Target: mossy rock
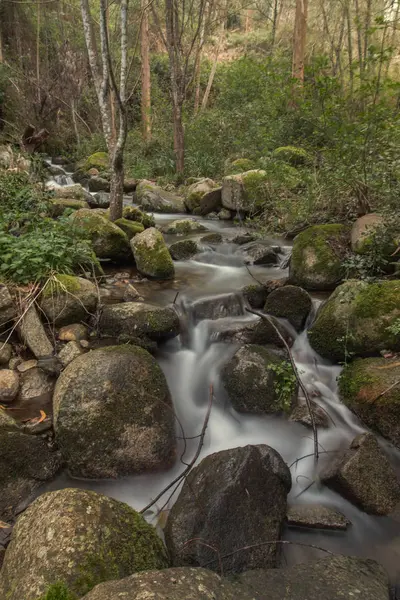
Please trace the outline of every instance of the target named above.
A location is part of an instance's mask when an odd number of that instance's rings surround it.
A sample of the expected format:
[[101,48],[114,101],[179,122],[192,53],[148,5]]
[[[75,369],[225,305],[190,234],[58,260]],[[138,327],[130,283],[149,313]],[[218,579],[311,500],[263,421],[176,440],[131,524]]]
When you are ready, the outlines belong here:
[[339,391],[341,400],[369,427],[388,439],[398,447],[400,447],[400,384],[395,385],[400,379],[400,362],[398,358],[388,359],[372,357],[374,358],[359,358],[347,365],[342,372],[339,379]]
[[200,239],[200,242],[203,244],[217,245],[222,243],[223,241],[223,237],[220,233],[214,232],[216,233],[211,233],[207,234]]
[[240,174],[224,177],[222,185],[222,206],[226,209],[247,213],[251,213],[256,211],[258,207],[264,203],[268,196],[268,190],[267,186],[269,178],[265,170],[251,170]]
[[188,235],[192,233],[197,233],[207,231],[207,228],[196,220],[192,218],[188,218],[174,221],[163,227],[162,231],[166,234]]
[[59,274],[49,281],[43,290],[39,300],[41,309],[47,317],[48,321],[58,327],[64,325],[86,321],[95,313],[98,301],[98,292],[96,286],[90,281],[80,277],[62,274]]
[[60,198],[58,199],[51,199],[49,207],[49,215],[54,218],[61,216],[66,210],[70,210],[89,209],[89,206],[87,202],[83,200],[69,199],[65,198],[65,199]]
[[128,237],[119,227],[106,218],[96,210],[81,209],[72,214],[70,217],[74,225],[82,229],[88,236],[91,240],[95,254],[99,258],[107,258],[115,261],[128,260],[131,256]]
[[129,240],[133,238],[137,233],[143,232],[145,228],[143,224],[136,221],[133,221],[125,218],[121,218],[113,222],[121,229],[125,232]]
[[248,171],[253,170],[257,168],[255,162],[247,158],[237,158],[231,162],[229,161],[226,166],[225,170],[227,175],[234,174],[242,173]]
[[[385,232],[385,221],[383,217],[376,213],[369,213],[357,219],[353,224],[351,232],[351,247],[353,252],[363,255],[375,250],[384,256],[382,257],[390,260],[391,255],[395,252],[398,246],[398,242],[393,234],[393,240]],[[385,241],[384,237],[388,238]],[[377,235],[377,242],[376,239],[376,233]]]
[[324,357],[334,361],[343,361],[354,356],[367,356],[376,354],[385,349],[396,351],[400,350],[400,336],[394,334],[388,329],[400,316],[400,281],[382,281],[374,283],[368,283],[364,281],[349,280],[339,286],[319,310],[316,319],[309,332],[309,340],[314,350]]
[[61,582],[80,598],[101,582],[123,578],[137,572],[169,567],[165,549],[154,528],[147,524],[144,518],[126,504],[90,491],[70,488],[43,494],[20,516],[14,529],[11,543],[7,551],[0,577],[0,596],[5,600],[36,600],[47,592],[51,585]]
[[107,170],[109,167],[109,158],[107,152],[96,152],[88,157],[88,158],[83,160],[78,163],[78,168],[82,168],[86,172],[93,168],[97,169],[100,172]]
[[144,228],[146,229],[151,227],[155,227],[155,220],[153,216],[141,211],[141,210],[136,207],[130,206],[125,206],[123,209],[123,218],[131,221],[135,221],[143,224]]
[[[225,366],[222,371],[222,381],[232,404],[236,411],[257,414],[271,414],[290,411],[296,398],[297,386],[292,368],[288,362],[267,348],[254,344],[247,344],[239,349]],[[290,380],[291,384],[286,390],[285,386]]]
[[99,328],[101,334],[107,336],[123,335],[128,336],[135,336],[160,342],[177,336],[180,332],[180,324],[178,316],[175,310],[170,307],[159,307],[144,303],[132,302],[125,302],[123,303],[104,307],[100,317]]
[[312,158],[310,154],[304,149],[299,147],[291,146],[283,146],[285,147],[280,147],[274,150],[272,154],[273,159],[281,160],[288,163],[293,166],[303,165],[307,165],[312,164]]
[[184,199],[175,193],[165,190],[148,180],[143,180],[137,185],[136,192],[136,201],[144,210],[152,212],[168,213],[185,212],[185,208]]
[[183,240],[173,243],[169,248],[170,253],[173,259],[178,261],[183,260],[189,259],[199,252],[198,246],[196,240]]
[[279,288],[273,291],[269,294],[264,307],[264,312],[279,318],[286,318],[297,331],[301,331],[312,308],[312,301],[310,296],[305,290],[296,286],[288,285]]
[[185,205],[189,212],[193,212],[195,209],[199,209],[201,205],[203,197],[217,187],[218,187],[216,183],[212,180],[207,178],[203,178],[189,186],[185,195]]
[[156,228],[150,228],[132,238],[130,243],[138,271],[144,275],[156,279],[171,279],[175,276],[175,271],[172,258],[161,233]]
[[67,466],[73,476],[91,478],[110,478],[170,467],[175,457],[175,444],[174,421],[170,395],[165,376],[154,358],[144,349],[131,345],[121,345],[102,348],[80,356],[68,365],[57,380],[53,400],[54,422],[57,443]]
[[329,224],[312,226],[298,235],[294,239],[292,255],[290,264],[289,277],[290,283],[300,286],[308,290],[332,290],[341,282],[345,274],[343,263],[350,249],[350,228],[340,224]]

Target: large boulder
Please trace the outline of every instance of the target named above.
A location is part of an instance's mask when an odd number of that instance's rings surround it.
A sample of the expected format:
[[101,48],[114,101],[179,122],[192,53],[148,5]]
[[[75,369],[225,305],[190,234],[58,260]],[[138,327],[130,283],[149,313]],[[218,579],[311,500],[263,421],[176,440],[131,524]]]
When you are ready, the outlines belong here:
[[341,282],[345,274],[343,262],[350,248],[350,231],[347,226],[338,224],[330,224],[328,225],[318,225],[310,227],[296,236],[294,240],[289,275],[290,283],[297,285],[309,290],[332,290]]
[[391,331],[390,327],[400,316],[400,280],[384,281],[373,283],[362,281],[349,280],[338,287],[317,313],[317,317],[309,332],[310,342],[314,350],[324,357],[334,361],[341,361],[353,356],[367,356],[385,349],[400,350],[400,337]]
[[93,154],[79,162],[77,166],[85,171],[89,171],[91,169],[96,169],[101,172],[107,170],[109,166],[109,158],[107,153],[99,151]]
[[247,213],[251,213],[255,211],[257,207],[265,198],[265,192],[268,176],[266,172],[262,170],[252,170],[237,174],[224,177],[222,187],[222,206],[226,209]]
[[144,210],[152,212],[173,213],[186,212],[185,209],[184,199],[177,195],[161,188],[155,184],[147,180],[143,180],[137,185],[136,192],[136,201]]
[[189,186],[186,193],[185,202],[186,207],[189,212],[192,212],[196,209],[200,208],[202,199],[203,199],[204,195],[212,191],[216,186],[215,182],[207,178],[203,178]]
[[174,418],[169,390],[163,373],[153,357],[140,347],[126,345],[103,348],[82,355],[69,364],[58,379],[53,397],[54,423],[57,442],[71,474],[80,477],[95,478],[114,477],[169,467],[175,458]]
[[295,376],[290,363],[269,349],[253,344],[248,344],[240,348],[222,369],[222,380],[232,405],[237,411],[258,414],[271,414],[290,410],[296,398],[297,392],[297,385]]
[[264,308],[265,312],[275,317],[287,319],[298,332],[303,329],[312,307],[312,301],[310,295],[303,289],[296,286],[288,285],[276,289],[268,295]]
[[[291,486],[291,476],[288,468],[279,454],[267,445],[258,445],[230,449],[210,455],[189,473],[178,498],[170,512],[165,531],[166,543],[175,566],[208,564],[210,569],[220,571],[219,556],[225,573],[237,573],[245,570],[278,565],[279,548],[275,545],[262,545],[262,542],[279,540],[286,513],[286,498]],[[234,551],[252,545],[257,546],[235,555]]]
[[400,448],[400,363],[398,358],[389,359],[379,358],[359,358],[347,365],[342,372],[339,381],[339,391],[341,400],[352,410],[371,428],[375,430]]
[[[45,481],[53,478],[61,464],[59,453],[51,451],[45,440],[35,436],[24,434],[13,419],[0,409],[0,498],[0,521],[11,520],[21,507],[22,503],[26,502],[37,488]],[[0,592],[0,597],[5,597]]]
[[383,225],[384,221],[383,217],[376,213],[369,213],[357,219],[352,226],[351,235],[351,250],[359,254],[363,254],[371,248],[373,236],[379,226]]
[[16,306],[7,287],[3,284],[0,284],[0,328],[1,330],[9,328],[11,323],[16,316],[17,312]]
[[154,529],[135,511],[126,504],[93,492],[79,489],[65,489],[44,494],[37,499],[18,520],[13,532],[12,540],[7,550],[0,578],[0,597],[9,600],[36,600],[45,593],[51,585],[62,582],[80,598],[101,582],[121,578],[143,570],[162,569],[169,565],[165,550]]
[[95,253],[98,258],[106,258],[118,261],[130,259],[131,255],[128,237],[120,228],[95,210],[81,209],[73,213],[70,217],[74,225],[82,229],[92,242],[93,248]]
[[69,324],[87,320],[95,313],[98,301],[98,292],[96,286],[89,280],[79,277],[61,274],[54,276],[54,280],[50,280],[42,292],[40,299],[40,307],[50,323],[54,324],[58,327]]
[[389,600],[389,577],[383,568],[373,560],[337,555],[313,561],[309,561],[286,568],[248,571],[237,578],[238,589],[246,588],[250,594],[250,598],[260,600],[338,600],[358,598],[364,600]]
[[138,271],[144,275],[156,279],[173,279],[175,272],[173,261],[162,235],[156,228],[150,228],[132,238],[130,243]]
[[103,310],[100,317],[99,328],[101,334],[108,336],[117,336],[122,335],[136,337],[145,337],[160,342],[175,337],[180,333],[180,325],[178,316],[175,310],[169,307],[159,307],[144,303],[132,302],[125,302],[120,304],[106,306]]
[[187,235],[192,233],[196,233],[200,232],[207,231],[206,227],[193,218],[187,218],[174,221],[163,227],[162,231],[166,234],[170,234]]
[[91,192],[99,192],[103,191],[106,192],[110,192],[110,182],[106,179],[98,175],[97,175],[90,177],[88,183],[90,193]]
[[389,514],[400,500],[400,487],[395,474],[386,455],[382,452],[374,435],[370,433],[364,433],[355,437],[348,450],[323,469],[320,475],[321,481],[370,514],[385,515]]
[[212,190],[205,193],[202,197],[200,201],[200,205],[194,212],[203,216],[207,216],[211,213],[219,212],[222,207],[222,187],[217,187]]

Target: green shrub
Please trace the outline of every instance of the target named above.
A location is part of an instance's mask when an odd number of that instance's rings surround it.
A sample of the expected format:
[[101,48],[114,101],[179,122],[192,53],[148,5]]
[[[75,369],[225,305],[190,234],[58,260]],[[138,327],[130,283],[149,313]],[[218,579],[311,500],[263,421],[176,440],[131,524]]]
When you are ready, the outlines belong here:
[[312,162],[309,154],[305,149],[293,146],[283,146],[285,147],[280,147],[274,150],[272,154],[272,157],[278,160],[282,160],[294,166],[308,164]]
[[77,600],[77,596],[69,590],[67,586],[61,582],[57,582],[59,583],[52,584],[47,590],[46,594],[38,600]]

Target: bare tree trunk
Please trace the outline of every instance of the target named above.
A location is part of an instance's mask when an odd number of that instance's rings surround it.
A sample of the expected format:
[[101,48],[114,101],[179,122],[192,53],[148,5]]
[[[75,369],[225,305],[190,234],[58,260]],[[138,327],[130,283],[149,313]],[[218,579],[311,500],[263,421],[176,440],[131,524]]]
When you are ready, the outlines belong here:
[[221,27],[220,35],[216,50],[212,67],[209,77],[208,83],[203,98],[202,102],[201,111],[205,110],[207,106],[209,98],[216,72],[218,63],[218,59],[221,49],[223,43],[224,35],[224,22],[223,20]]
[[72,120],[74,128],[75,136],[77,141],[77,145],[79,148],[80,144],[80,139],[79,130],[77,124],[76,113],[75,104],[75,100],[71,100],[71,112]]
[[363,58],[364,70],[367,66],[368,47],[369,39],[369,30],[371,26],[371,16],[372,0],[367,0],[366,7],[365,24],[364,39],[364,43]]
[[350,10],[349,4],[347,4],[346,9],[347,33],[348,56],[349,58],[349,72],[350,92],[351,97],[353,93],[354,84],[353,61],[352,33],[351,27],[351,23]]
[[174,150],[176,158],[176,170],[179,175],[182,175],[184,172],[185,160],[184,161],[185,155],[184,128],[183,125],[181,108],[178,104],[174,104],[173,109],[173,119],[174,141]]
[[37,2],[37,17],[36,40],[36,72],[37,86],[38,104],[38,108],[40,111],[41,99],[40,73],[40,4],[39,0]]
[[359,62],[360,78],[362,78],[363,73],[364,69],[363,60],[362,39],[361,24],[361,17],[359,8],[359,4],[358,0],[355,0],[356,19],[357,29],[357,40],[358,56]]
[[277,27],[278,19],[278,4],[279,0],[274,0],[273,11],[272,23],[271,38],[271,53],[274,48],[275,44]]
[[141,94],[141,109],[144,141],[147,143],[151,140],[151,86],[150,71],[149,48],[149,26],[147,0],[141,0],[142,6],[141,40],[141,61],[142,75],[141,79],[142,83]]
[[304,78],[304,67],[306,43],[307,22],[308,0],[296,0],[296,9],[294,33],[293,46],[293,53],[292,76],[297,79],[303,84]]

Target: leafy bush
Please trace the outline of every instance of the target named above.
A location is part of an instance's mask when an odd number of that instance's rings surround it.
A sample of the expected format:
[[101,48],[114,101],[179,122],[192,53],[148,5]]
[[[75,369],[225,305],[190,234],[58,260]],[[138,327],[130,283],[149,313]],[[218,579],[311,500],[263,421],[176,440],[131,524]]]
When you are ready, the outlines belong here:
[[6,214],[13,213],[19,214],[28,213],[34,213],[46,211],[48,203],[49,194],[45,192],[39,184],[33,184],[28,174],[24,172],[14,172],[8,171],[0,174],[0,217],[5,218]]

